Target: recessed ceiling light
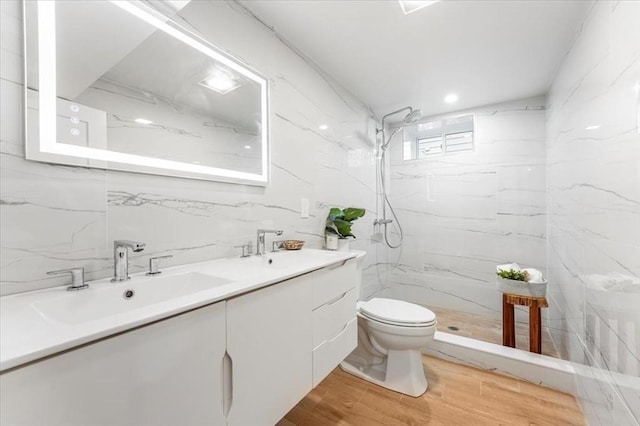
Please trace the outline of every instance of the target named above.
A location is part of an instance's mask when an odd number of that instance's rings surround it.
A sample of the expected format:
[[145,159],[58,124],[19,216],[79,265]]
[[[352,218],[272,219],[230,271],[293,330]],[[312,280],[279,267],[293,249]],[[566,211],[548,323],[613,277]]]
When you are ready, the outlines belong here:
[[322,125],[319,125],[319,129],[322,130],[326,130],[328,129],[328,125],[324,124],[320,124]]
[[600,125],[590,125],[585,128],[585,130],[593,130],[597,129],[601,127]]
[[444,101],[447,103],[454,103],[458,101],[458,95],[456,94],[449,94],[445,96]]
[[249,145],[245,145],[244,148],[246,149],[250,149],[253,148]]
[[416,11],[423,8],[431,5],[440,1],[441,0],[397,0],[402,10],[405,15]]
[[230,92],[236,89],[241,86],[241,85],[233,75],[229,72],[220,69],[216,69],[198,84],[208,88],[221,94],[225,94]]
[[138,118],[134,120],[137,123],[145,125],[148,125],[154,123],[150,120],[149,120],[142,118]]

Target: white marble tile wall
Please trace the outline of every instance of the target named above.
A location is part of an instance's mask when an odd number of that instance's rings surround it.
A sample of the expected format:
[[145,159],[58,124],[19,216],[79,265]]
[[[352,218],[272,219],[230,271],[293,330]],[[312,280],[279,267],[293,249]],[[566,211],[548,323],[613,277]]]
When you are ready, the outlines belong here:
[[475,151],[433,156],[427,159],[403,161],[401,155],[401,133],[392,141],[390,168],[390,200],[396,209],[405,234],[404,246],[392,254],[391,274],[385,294],[417,303],[459,310],[497,318],[501,317],[502,299],[495,283],[495,265],[514,261],[521,265],[546,270],[545,231],[545,97],[536,97],[463,111],[475,115]]
[[640,49],[640,2],[603,1],[594,3],[586,17],[580,34],[565,58],[548,96],[547,125],[548,151],[547,181],[548,197],[548,246],[552,336],[563,357],[590,366],[576,376],[579,401],[590,424],[638,425],[640,421],[640,137],[639,129]]
[[[271,88],[271,184],[264,188],[35,163],[24,160],[23,107],[23,66],[21,1],[2,0],[1,7],[1,87],[0,174],[1,294],[7,294],[63,284],[65,279],[45,276],[46,271],[71,267],[85,267],[91,280],[112,274],[112,240],[124,238],[142,241],[147,245],[144,252],[132,256],[132,271],[143,271],[150,256],[174,254],[167,266],[239,254],[233,246],[255,238],[255,230],[261,227],[282,228],[285,237],[303,239],[311,247],[322,247],[324,222],[328,208],[335,205],[364,207],[370,212],[355,224],[353,232],[360,237],[352,247],[371,251],[364,265],[375,278],[368,280],[365,295],[375,292],[379,283],[372,267],[376,246],[370,247],[367,239],[375,213],[374,121],[368,109],[285,44],[281,38],[235,2],[192,2],[185,11],[184,25],[237,56],[269,77]],[[302,197],[310,199],[310,219],[299,218]],[[319,130],[319,124],[328,124],[328,131]]]

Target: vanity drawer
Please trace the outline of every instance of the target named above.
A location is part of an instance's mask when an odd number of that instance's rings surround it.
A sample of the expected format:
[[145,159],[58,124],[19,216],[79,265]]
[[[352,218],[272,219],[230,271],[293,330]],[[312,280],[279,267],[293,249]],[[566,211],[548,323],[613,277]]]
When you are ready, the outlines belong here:
[[317,386],[328,374],[356,348],[357,344],[357,317],[350,321],[340,333],[330,340],[326,341],[313,351],[313,387]]
[[356,258],[347,260],[344,264],[338,264],[324,268],[314,272],[314,277],[312,287],[312,308],[314,309],[340,296],[350,289],[355,288],[357,276],[356,263]]
[[349,322],[356,317],[356,290],[352,288],[333,300],[319,307],[313,311],[313,347],[316,348],[321,344],[337,335],[344,327]]

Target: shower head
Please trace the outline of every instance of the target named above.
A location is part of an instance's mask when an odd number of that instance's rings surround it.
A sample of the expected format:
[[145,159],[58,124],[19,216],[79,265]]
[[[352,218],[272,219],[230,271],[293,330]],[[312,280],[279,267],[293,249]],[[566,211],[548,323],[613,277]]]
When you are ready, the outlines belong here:
[[418,121],[422,116],[423,115],[421,110],[419,109],[415,109],[410,112],[410,113],[406,115],[403,121],[405,125],[409,125],[414,123]]
[[[382,119],[382,123],[381,129],[377,129],[377,132],[381,132],[383,136],[380,146],[380,153],[384,152],[387,148],[393,136],[400,131],[405,126],[413,124],[419,120],[422,116],[422,111],[419,109],[414,109],[409,106],[403,108],[385,115]],[[402,125],[394,129],[392,133],[385,142],[384,136],[385,120],[390,116],[409,109],[409,113],[403,118]]]
[[422,117],[422,111],[418,109],[414,109],[413,107],[408,106],[392,112],[383,116],[382,121],[382,129],[379,130],[384,129],[385,123],[388,117],[407,110],[409,111],[402,121],[403,125],[408,125],[414,123]]

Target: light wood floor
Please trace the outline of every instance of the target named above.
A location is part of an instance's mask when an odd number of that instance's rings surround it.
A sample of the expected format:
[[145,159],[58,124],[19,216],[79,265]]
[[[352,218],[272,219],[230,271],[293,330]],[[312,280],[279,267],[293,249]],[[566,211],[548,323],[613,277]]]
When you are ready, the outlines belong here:
[[584,419],[573,396],[526,382],[424,355],[423,361],[430,388],[423,396],[415,398],[390,391],[350,375],[337,368],[281,420],[277,426],[378,426],[461,425],[465,426],[488,425],[584,425]]
[[[502,343],[502,321],[499,319],[491,319],[478,315],[442,308],[428,306],[426,307],[435,313],[438,321],[437,330],[448,333],[458,335],[501,345]],[[529,351],[529,327],[527,322],[516,322],[516,348]],[[542,354],[557,358],[561,358],[551,340],[547,327],[543,327],[542,332]]]

